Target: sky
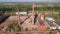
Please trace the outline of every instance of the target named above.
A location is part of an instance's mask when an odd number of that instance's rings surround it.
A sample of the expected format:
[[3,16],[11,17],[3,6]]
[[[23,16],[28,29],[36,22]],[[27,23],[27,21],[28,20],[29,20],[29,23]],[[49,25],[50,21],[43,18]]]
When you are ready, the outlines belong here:
[[60,2],[60,0],[0,0],[0,2]]

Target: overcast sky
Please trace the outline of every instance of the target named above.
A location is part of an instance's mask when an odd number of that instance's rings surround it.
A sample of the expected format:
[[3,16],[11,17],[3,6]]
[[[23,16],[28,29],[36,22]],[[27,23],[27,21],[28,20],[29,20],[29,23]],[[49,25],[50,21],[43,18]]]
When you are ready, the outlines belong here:
[[0,0],[0,2],[60,2],[60,0]]

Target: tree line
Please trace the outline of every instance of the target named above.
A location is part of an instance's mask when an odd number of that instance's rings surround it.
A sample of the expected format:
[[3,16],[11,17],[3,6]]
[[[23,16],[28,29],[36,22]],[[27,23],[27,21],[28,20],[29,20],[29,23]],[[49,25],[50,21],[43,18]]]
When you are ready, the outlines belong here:
[[[0,6],[0,11],[11,11],[9,12],[14,11],[12,12],[17,11],[17,6],[20,12],[21,11],[32,11],[32,5],[17,5],[11,6],[7,5],[9,6],[2,5],[4,6]],[[40,7],[36,6],[34,9],[38,11],[42,11],[49,10],[60,10],[60,6],[52,6],[54,7],[48,6]]]

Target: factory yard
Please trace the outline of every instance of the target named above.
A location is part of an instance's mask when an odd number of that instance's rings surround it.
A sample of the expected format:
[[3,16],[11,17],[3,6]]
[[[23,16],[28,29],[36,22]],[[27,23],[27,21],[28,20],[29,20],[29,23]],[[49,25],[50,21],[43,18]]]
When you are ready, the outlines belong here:
[[[49,34],[49,32],[54,32],[56,34],[58,31],[55,31],[54,28],[56,29],[55,26],[54,26],[55,24],[53,24],[53,21],[46,20],[44,19],[44,15],[43,15],[42,14],[40,15],[40,13],[36,15],[38,15],[37,17],[34,18],[34,20],[35,22],[34,23],[32,19],[33,19],[33,17],[32,17],[32,13],[29,14],[27,15],[20,15],[20,17],[18,15],[15,15],[15,16],[9,16],[8,19],[5,20],[4,22],[0,24],[0,32],[1,34]],[[18,29],[18,31],[17,31],[17,28],[19,28],[19,27],[17,27],[18,24],[17,23],[18,23],[18,20],[20,18],[20,25],[22,29],[21,29],[21,31]],[[54,30],[54,31],[51,31],[51,30]],[[11,29],[12,27],[13,29]],[[7,30],[7,29],[9,29]],[[14,29],[16,29],[14,30]],[[35,24],[34,24],[35,23]],[[11,25],[12,24],[12,25]],[[16,25],[15,24],[16,24]],[[52,26],[53,26],[53,27]],[[28,28],[28,29],[27,28]]]
[[[46,5],[45,4],[39,4],[37,3],[36,5],[35,3],[31,3],[31,4],[25,4],[25,3],[23,3],[20,5],[20,4],[16,4],[16,5],[2,5],[0,6],[0,10],[1,12],[0,12],[0,34],[60,34],[60,24],[59,23],[60,23],[60,21],[57,21],[60,20],[59,18],[60,18],[59,14],[60,15],[60,6],[57,6],[58,4],[56,6],[53,6],[54,4],[52,6],[49,6],[49,4]],[[8,3],[9,4],[9,3]],[[13,4],[13,3],[12,4]],[[41,5],[41,6],[40,6]],[[44,6],[43,5],[44,5]],[[58,7],[59,7],[59,8]],[[58,9],[57,8],[58,8]]]
[[[16,22],[18,20],[18,16],[10,16],[9,18],[5,20],[1,25],[0,23],[0,29],[1,27],[0,32],[2,34],[9,34],[7,33],[11,34],[15,34],[18,32],[12,32],[8,33],[10,32],[4,33],[4,30],[3,29],[7,27],[8,27],[9,24],[13,23],[14,20]],[[40,34],[40,32],[41,31],[36,32],[38,31],[23,31],[20,33],[19,31],[18,33],[23,34],[29,34],[27,33],[31,34]],[[23,21],[29,16],[22,16],[20,17],[21,21]],[[31,19],[28,19],[24,22],[28,23],[30,20]],[[47,32],[43,33],[45,34]],[[26,26],[25,25],[25,27],[26,27]],[[39,32],[39,33],[38,33],[38,32]]]
[[[50,31],[49,30],[45,30],[45,31],[39,29],[38,30],[31,30],[31,31],[21,31],[21,32],[17,32],[16,30],[15,32],[13,31],[13,32],[4,32],[4,28],[7,28],[9,24],[13,23],[15,21],[16,23],[18,19],[18,16],[11,16],[7,19],[2,24],[0,24],[0,27],[1,29],[0,29],[0,32],[1,34],[49,34]],[[25,26],[26,24],[28,24],[29,21],[31,23],[30,20],[31,20],[31,17],[28,18],[28,16],[20,16],[20,19],[22,23],[22,21],[24,21],[23,25],[22,25],[23,27],[27,27],[28,26],[28,27],[32,27],[33,25],[32,26],[29,26],[29,25]],[[27,17],[28,19],[26,19]],[[54,30],[53,32],[55,32]],[[24,20],[25,20],[25,21]]]
[[[18,23],[18,18],[19,18],[19,16],[18,15],[15,15],[15,16],[9,16],[8,19],[5,20],[4,22],[0,24],[0,32],[1,34],[49,34],[49,32],[54,32],[56,34],[58,32],[58,30],[57,31],[55,31],[56,28],[57,28],[57,25],[56,24],[53,24],[53,21],[45,20],[43,15],[41,14],[41,16],[39,14],[37,14],[38,16],[33,19],[35,20],[35,25],[32,19],[33,17],[32,17],[32,14],[24,15],[23,16],[20,16],[20,25],[22,27],[21,31],[18,32],[17,30],[13,30],[12,28],[11,31],[6,31],[7,28],[9,28],[9,26],[10,24],[14,24],[10,26],[12,26],[18,28],[18,27],[16,27],[17,25],[14,25],[15,24]],[[56,25],[56,28],[55,28],[55,25]],[[51,30],[54,30],[54,31],[51,31]],[[35,27],[33,28],[33,27]],[[36,28],[38,28],[36,29]],[[50,28],[52,28],[50,29]],[[57,23],[57,22],[56,23]],[[58,26],[59,27],[59,26]],[[28,28],[28,29],[27,29]],[[34,29],[35,28],[35,29]],[[55,29],[54,29],[55,28]]]

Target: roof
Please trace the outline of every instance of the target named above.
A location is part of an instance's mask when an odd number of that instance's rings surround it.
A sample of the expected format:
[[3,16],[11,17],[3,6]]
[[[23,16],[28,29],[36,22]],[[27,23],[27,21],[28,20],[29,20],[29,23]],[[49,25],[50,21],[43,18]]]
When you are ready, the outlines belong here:
[[60,21],[55,21],[56,24],[60,26]]
[[46,20],[49,26],[54,26],[53,21]]
[[44,18],[50,21],[55,21],[54,18],[50,17],[48,17]]
[[45,22],[39,18],[41,17],[37,17],[37,19],[41,25]]

